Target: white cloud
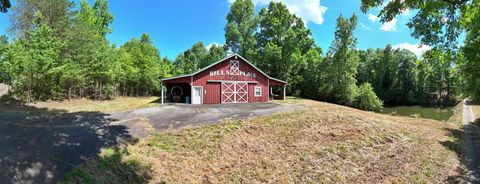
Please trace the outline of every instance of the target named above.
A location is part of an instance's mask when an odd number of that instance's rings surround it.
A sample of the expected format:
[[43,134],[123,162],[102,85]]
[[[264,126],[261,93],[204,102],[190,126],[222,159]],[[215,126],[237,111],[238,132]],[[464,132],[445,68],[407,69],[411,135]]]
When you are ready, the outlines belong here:
[[411,11],[409,10],[411,9],[407,9],[403,11],[400,15],[407,17],[411,17],[413,15]]
[[380,28],[381,30],[389,32],[392,31],[396,31],[396,27],[397,19],[395,18],[391,20],[391,21],[383,23],[381,27]]
[[[394,17],[391,21],[383,23],[382,24],[380,28],[380,30],[388,32],[395,31],[397,30],[396,26],[397,22],[397,19],[395,18]],[[400,17],[396,17],[402,19],[403,21],[403,18],[409,18],[413,15],[411,10],[409,9],[405,9],[400,13]],[[371,13],[368,14],[368,19],[373,22],[379,22],[380,20],[381,19],[377,16]],[[393,0],[387,0],[382,4],[381,8],[376,9],[379,11],[384,8],[385,8],[387,4],[391,2]],[[405,0],[401,0],[402,2]]]
[[368,15],[368,19],[373,22],[375,22],[379,20],[380,19],[376,16],[370,13]]
[[410,51],[414,53],[419,57],[428,50],[432,49],[431,48],[430,46],[424,45],[415,44],[411,44],[407,42],[403,42],[405,43],[401,43],[396,45],[391,46],[395,49],[405,49]]
[[[383,23],[380,28],[380,30],[389,32],[392,31],[396,31],[396,27],[397,19],[395,18],[394,17],[391,21]],[[377,22],[381,19],[373,14],[369,13],[368,15],[368,19],[373,22]],[[363,27],[362,24],[361,26]]]
[[[271,2],[281,2],[285,4],[290,12],[293,13],[302,19],[305,23],[305,24],[308,22],[312,22],[316,24],[323,24],[324,20],[323,16],[325,12],[326,12],[328,8],[324,6],[321,6],[321,1],[319,0],[252,0],[255,6],[256,5],[267,5]],[[228,0],[229,4],[235,2],[235,0]]]
[[208,50],[214,45],[218,46],[222,46],[224,44],[220,44],[218,43],[214,42],[212,43],[207,45],[204,47]]
[[360,25],[359,23],[360,27],[366,30],[372,30],[372,28],[368,26],[364,25],[366,24],[360,23]]

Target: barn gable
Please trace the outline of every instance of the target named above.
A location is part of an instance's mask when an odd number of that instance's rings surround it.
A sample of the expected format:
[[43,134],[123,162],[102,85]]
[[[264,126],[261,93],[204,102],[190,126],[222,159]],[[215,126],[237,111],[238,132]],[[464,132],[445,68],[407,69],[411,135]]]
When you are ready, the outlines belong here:
[[[249,61],[237,54],[234,54],[212,64],[194,73],[180,76],[162,79],[161,81],[167,81],[177,79],[181,79],[186,80],[183,78],[194,76],[207,70],[211,70],[211,68],[221,64],[223,64],[230,61],[235,60],[239,61],[240,66],[241,65],[244,63],[251,67],[259,73],[257,74],[260,74],[270,79],[271,80],[273,80],[278,83],[288,84],[285,81],[273,78],[269,76],[258,68],[249,62]],[[245,75],[246,74],[242,72],[241,75]],[[221,74],[223,73],[218,73]]]
[[[227,75],[233,75],[231,76],[238,75],[247,75],[252,73],[245,73],[244,71],[238,70],[238,69],[243,68],[247,68],[251,67],[254,70],[256,70],[256,73],[260,74],[268,78],[272,78],[245,59],[239,55],[235,54],[233,55],[225,58],[206,67],[192,74],[193,75],[195,75],[211,69],[211,68],[215,68],[215,66],[221,65],[225,66],[227,65],[232,67],[232,68],[228,70],[224,70],[225,72],[227,71],[230,73]],[[237,71],[234,67],[235,66],[239,67],[238,68]],[[239,66],[242,65],[245,64],[248,66]],[[281,81],[285,83],[287,82]]]

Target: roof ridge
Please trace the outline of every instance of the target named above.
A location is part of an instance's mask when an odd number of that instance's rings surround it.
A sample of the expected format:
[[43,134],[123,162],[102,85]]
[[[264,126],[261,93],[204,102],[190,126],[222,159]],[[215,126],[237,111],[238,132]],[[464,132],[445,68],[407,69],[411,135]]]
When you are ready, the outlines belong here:
[[[160,80],[163,81],[168,80],[185,77],[193,76],[210,68],[228,59],[233,57],[238,57],[254,68],[256,70],[265,76],[269,79],[270,79],[285,83],[287,84],[287,82],[282,80],[271,77],[258,68],[247,60],[238,54],[235,53],[209,65],[201,69],[196,72],[190,74],[180,75],[179,76],[162,79]],[[234,58],[236,59],[238,58]]]

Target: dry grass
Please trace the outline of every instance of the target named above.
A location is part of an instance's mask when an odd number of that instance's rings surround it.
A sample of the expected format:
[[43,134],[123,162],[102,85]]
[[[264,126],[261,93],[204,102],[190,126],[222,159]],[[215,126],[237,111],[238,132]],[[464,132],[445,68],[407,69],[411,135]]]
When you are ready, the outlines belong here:
[[[459,174],[456,170],[460,165],[457,151],[456,126],[447,123],[419,118],[397,117],[362,111],[337,105],[306,100],[290,99],[288,103],[301,103],[311,107],[305,110],[234,122],[225,122],[220,124],[180,130],[156,135],[129,146],[122,146],[123,151],[120,155],[111,148],[103,151],[101,155],[73,172],[67,178],[67,183],[205,183],[380,183],[442,183],[457,178]],[[106,164],[112,157],[116,158],[113,164]]]
[[40,102],[33,104],[27,104],[39,108],[44,108],[65,110],[69,112],[93,111],[102,112],[111,112],[120,111],[131,110],[139,108],[151,106],[155,105],[155,101],[159,99],[158,97],[118,97],[113,100],[105,101],[96,101],[88,99],[78,99],[69,101],[57,102]]
[[463,100],[458,103],[457,104],[454,108],[454,112],[453,116],[450,117],[448,121],[449,122],[454,123],[452,124],[457,124],[459,127],[463,125],[463,111],[464,105],[465,105]]
[[480,104],[476,104],[471,107],[473,107],[473,111],[475,115],[475,116],[478,120],[480,117]]
[[474,123],[477,123],[475,124],[480,125],[480,103],[476,102],[478,103],[473,104],[472,106],[475,117],[476,118]]

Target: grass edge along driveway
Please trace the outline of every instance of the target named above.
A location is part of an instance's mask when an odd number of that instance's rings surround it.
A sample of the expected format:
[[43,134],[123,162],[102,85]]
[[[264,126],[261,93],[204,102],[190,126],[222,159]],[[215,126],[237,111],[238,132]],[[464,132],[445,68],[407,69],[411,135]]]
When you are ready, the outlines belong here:
[[432,182],[436,183],[458,181],[461,177],[458,140],[458,128],[451,124],[427,119],[391,116],[362,111],[337,105],[307,100],[294,99],[288,102],[308,105],[309,109],[237,121],[229,121],[218,124],[172,131],[155,135],[132,144],[103,149],[99,155],[67,175],[64,183],[157,183],[168,182],[191,183],[209,182],[213,183],[240,182],[254,183],[259,182],[275,183],[308,182],[318,182],[335,183],[339,182],[380,183],[413,182],[417,183]]

